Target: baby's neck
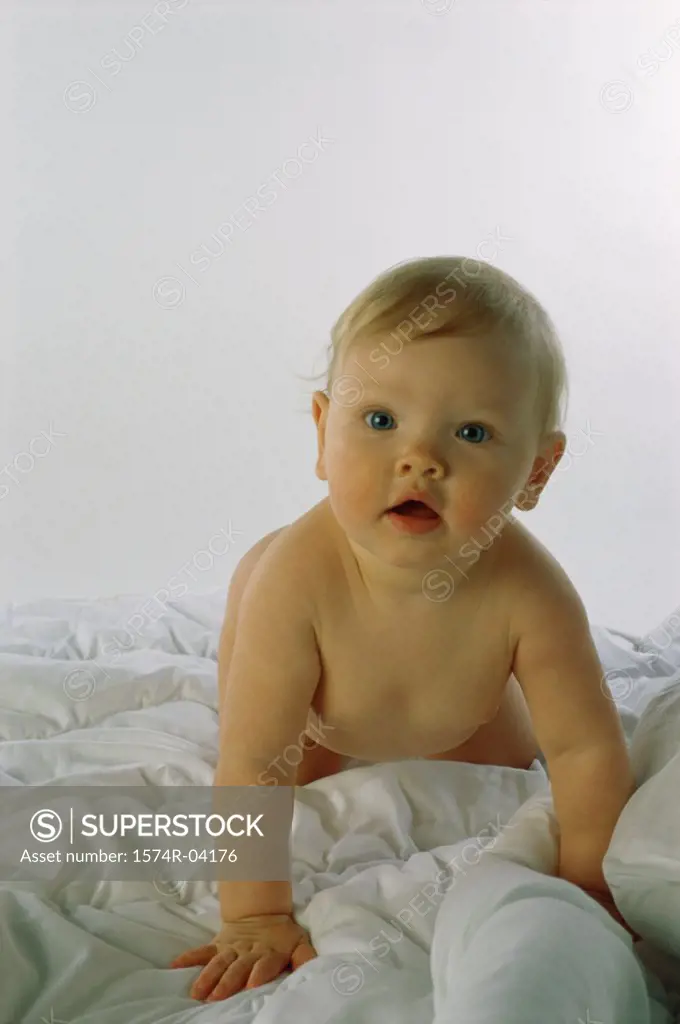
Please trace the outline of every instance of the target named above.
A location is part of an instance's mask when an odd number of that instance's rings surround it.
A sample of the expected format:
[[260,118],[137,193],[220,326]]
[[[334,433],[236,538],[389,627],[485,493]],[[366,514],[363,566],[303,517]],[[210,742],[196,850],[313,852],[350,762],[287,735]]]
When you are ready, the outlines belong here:
[[362,548],[343,534],[349,555],[368,594],[376,603],[388,604],[396,599],[401,605],[405,601],[429,605],[435,610],[437,606],[449,604],[454,595],[459,596],[468,589],[471,578],[477,580],[491,570],[495,555],[491,548],[483,553],[473,565],[461,570],[453,559],[443,555],[435,566],[427,565],[404,567],[392,565],[379,559],[370,552]]

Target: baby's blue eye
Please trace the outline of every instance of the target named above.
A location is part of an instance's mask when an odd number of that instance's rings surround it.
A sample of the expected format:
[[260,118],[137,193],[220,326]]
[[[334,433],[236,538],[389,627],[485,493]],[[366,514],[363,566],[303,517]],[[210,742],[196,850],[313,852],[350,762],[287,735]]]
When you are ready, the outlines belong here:
[[374,411],[367,414],[364,418],[368,425],[374,429],[379,431],[391,429],[394,424],[394,419],[389,413],[382,411]]
[[483,435],[490,437],[489,432],[480,424],[470,423],[472,424],[467,424],[460,428],[457,434],[467,441],[474,444],[478,444],[485,439]]

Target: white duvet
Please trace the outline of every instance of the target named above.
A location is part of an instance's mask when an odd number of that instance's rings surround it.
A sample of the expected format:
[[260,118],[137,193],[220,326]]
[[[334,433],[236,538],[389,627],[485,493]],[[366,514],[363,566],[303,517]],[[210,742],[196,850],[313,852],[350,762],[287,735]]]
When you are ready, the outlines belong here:
[[[190,1021],[248,1024],[315,1022],[435,1024],[660,1024],[669,1020],[673,995],[638,961],[628,935],[578,889],[549,876],[550,851],[532,825],[548,783],[540,766],[528,771],[415,760],[356,768],[300,790],[295,811],[293,845],[296,908],[320,955],[303,968],[259,989],[207,1005],[188,998],[189,984],[199,969],[172,970],[166,965],[185,948],[210,941],[219,922],[217,900],[208,883],[177,880],[148,883],[84,881],[76,866],[58,866],[49,882],[0,883],[0,1024],[178,1024]],[[6,608],[0,619],[0,785],[211,785],[216,758],[216,644],[224,603],[224,593],[178,601],[153,622],[135,614],[144,600],[132,597],[92,602],[54,600]],[[647,702],[680,666],[680,658],[661,675],[628,637],[595,627],[594,635],[629,735]]]

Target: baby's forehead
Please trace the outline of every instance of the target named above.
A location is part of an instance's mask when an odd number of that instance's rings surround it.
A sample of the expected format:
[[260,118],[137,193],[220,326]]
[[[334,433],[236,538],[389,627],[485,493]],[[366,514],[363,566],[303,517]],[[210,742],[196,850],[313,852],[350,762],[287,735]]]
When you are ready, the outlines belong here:
[[399,400],[432,405],[482,404],[489,409],[513,409],[534,397],[534,375],[518,347],[489,338],[424,337],[400,346],[393,336],[384,335],[360,340],[347,351],[339,369],[339,373],[353,373],[360,377],[366,398]]
[[516,415],[517,411],[531,406],[533,395],[529,388],[485,387],[480,383],[474,388],[463,388],[441,379],[424,384],[416,380],[405,377],[402,382],[394,382],[377,387],[369,382],[362,390],[363,403],[393,407],[398,411],[422,411],[435,416],[467,415],[508,417]]

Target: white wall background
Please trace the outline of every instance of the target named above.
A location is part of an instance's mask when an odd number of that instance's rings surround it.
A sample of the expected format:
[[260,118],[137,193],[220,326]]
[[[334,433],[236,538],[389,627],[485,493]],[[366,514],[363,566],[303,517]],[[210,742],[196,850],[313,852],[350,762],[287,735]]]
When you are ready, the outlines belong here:
[[[154,592],[178,575],[195,593],[225,585],[240,555],[262,534],[300,515],[326,492],[313,475],[314,439],[304,375],[321,370],[329,327],[344,305],[380,270],[407,257],[444,252],[470,254],[499,232],[510,240],[482,252],[538,293],[561,329],[571,370],[572,403],[567,429],[573,454],[556,474],[540,508],[524,520],[565,565],[595,621],[638,632],[653,628],[679,600],[680,444],[678,321],[680,317],[680,12],[675,3],[572,0],[417,0],[206,3],[201,0],[135,3],[4,0],[1,10],[2,207],[0,305],[0,600]],[[295,179],[298,147],[319,131],[329,140]],[[213,561],[195,554],[231,523],[233,544]],[[216,253],[219,228],[231,238],[220,258],[199,259],[202,245]],[[260,192],[265,210],[249,218],[242,204]]]

